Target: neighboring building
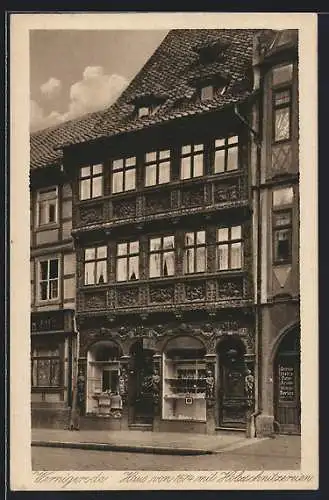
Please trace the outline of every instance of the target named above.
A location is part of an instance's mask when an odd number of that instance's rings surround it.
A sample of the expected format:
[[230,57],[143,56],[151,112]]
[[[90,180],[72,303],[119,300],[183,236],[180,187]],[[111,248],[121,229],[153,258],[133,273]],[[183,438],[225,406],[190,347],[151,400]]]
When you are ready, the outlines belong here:
[[[78,403],[83,415],[81,426],[99,428],[133,428],[211,433],[226,429],[245,429],[254,410],[258,435],[271,434],[274,430],[299,432],[299,389],[290,383],[299,383],[299,359],[291,354],[290,336],[298,337],[298,138],[296,33],[249,30],[172,30],[112,108],[31,136],[43,168],[32,170],[33,189],[56,187],[63,213],[65,187],[71,182],[73,207],[72,240],[49,243],[56,233],[42,232],[48,239],[33,240],[32,258],[38,259],[40,242],[48,261],[56,257],[64,268],[58,275],[60,294],[40,300],[40,290],[52,288],[49,272],[46,285],[39,284],[38,298],[33,308],[40,315],[40,307],[55,303],[60,315],[69,306],[68,318],[76,318],[79,342],[79,377],[74,363],[76,334],[73,326],[59,334],[31,336],[44,341],[43,347],[51,346],[48,339],[63,339],[62,378],[56,389],[38,387],[38,398],[54,402],[54,395],[67,406],[72,405],[72,389],[78,379]],[[59,155],[58,146],[64,146],[59,168],[45,154],[44,146]],[[76,255],[76,309],[74,303],[73,263]],[[294,60],[293,72],[285,66]],[[65,271],[66,258],[73,267]],[[63,223],[61,217],[48,224]]]

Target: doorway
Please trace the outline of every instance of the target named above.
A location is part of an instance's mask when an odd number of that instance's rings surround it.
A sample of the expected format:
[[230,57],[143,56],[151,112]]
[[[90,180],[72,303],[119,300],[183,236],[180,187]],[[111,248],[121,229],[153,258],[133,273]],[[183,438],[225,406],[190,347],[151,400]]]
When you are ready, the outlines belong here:
[[300,330],[296,328],[285,335],[279,346],[275,359],[274,367],[275,375],[275,399],[274,404],[275,408],[274,412],[278,432],[284,434],[300,434],[301,430],[300,419],[300,412],[301,408],[300,401]]
[[133,344],[131,351],[131,365],[129,386],[131,390],[131,423],[136,424],[152,424],[154,412],[153,403],[153,386],[152,382],[153,366],[153,350],[149,349],[143,347],[143,339]]

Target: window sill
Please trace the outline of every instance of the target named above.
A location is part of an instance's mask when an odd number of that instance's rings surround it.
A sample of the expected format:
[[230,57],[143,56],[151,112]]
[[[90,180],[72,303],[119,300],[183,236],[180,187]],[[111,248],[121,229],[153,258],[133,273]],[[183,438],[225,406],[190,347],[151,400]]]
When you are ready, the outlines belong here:
[[37,386],[33,387],[32,385],[31,390],[34,394],[35,393],[47,392],[58,393],[62,392],[65,388],[64,386],[55,386],[57,387],[51,386]]
[[58,222],[54,223],[44,224],[45,225],[35,227],[35,232],[41,232],[55,229],[59,229],[60,228],[60,224]]

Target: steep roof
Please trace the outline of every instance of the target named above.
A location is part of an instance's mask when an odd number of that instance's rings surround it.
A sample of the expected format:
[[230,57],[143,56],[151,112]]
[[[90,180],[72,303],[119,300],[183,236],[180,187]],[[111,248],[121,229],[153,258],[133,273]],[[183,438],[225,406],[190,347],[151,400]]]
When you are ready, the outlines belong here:
[[[127,88],[110,108],[36,133],[31,135],[31,167],[35,168],[60,160],[61,152],[53,148],[73,144],[106,136],[110,136],[146,128],[185,116],[191,116],[218,109],[245,99],[251,92],[253,40],[256,30],[192,29],[171,30],[157,49]],[[225,93],[216,95],[214,99],[201,102],[194,99],[196,80],[208,77],[218,76],[227,82]],[[135,102],[141,99],[149,99],[152,98],[160,100],[156,112],[139,119],[134,112]],[[220,51],[218,59],[207,65],[200,61],[200,49],[218,45]]]

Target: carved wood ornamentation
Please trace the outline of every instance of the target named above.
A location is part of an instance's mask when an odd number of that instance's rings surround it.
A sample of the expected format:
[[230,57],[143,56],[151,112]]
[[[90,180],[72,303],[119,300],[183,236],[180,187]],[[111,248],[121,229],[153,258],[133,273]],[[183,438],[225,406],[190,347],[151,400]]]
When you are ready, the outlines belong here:
[[89,206],[82,206],[80,209],[80,224],[89,224],[99,222],[101,222],[103,218],[103,206],[104,205],[100,204],[99,205]]

